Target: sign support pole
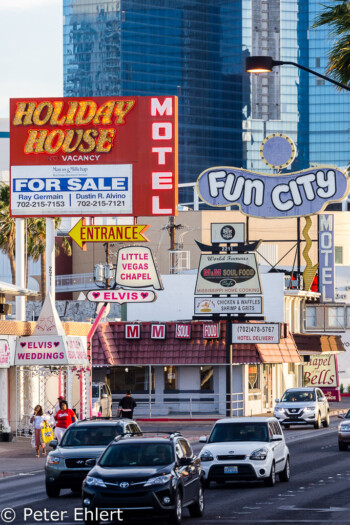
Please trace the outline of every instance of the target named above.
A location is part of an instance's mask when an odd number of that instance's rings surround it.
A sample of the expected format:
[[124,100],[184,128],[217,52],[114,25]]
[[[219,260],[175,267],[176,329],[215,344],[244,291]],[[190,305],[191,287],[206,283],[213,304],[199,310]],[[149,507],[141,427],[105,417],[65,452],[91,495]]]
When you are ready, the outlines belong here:
[[[51,294],[53,301],[55,301],[55,226],[53,218],[46,218],[46,294]],[[44,291],[41,292],[44,293]]]
[[226,402],[226,417],[233,417],[232,404],[233,389],[232,370],[232,345],[231,341],[232,337],[232,327],[231,323],[232,323],[231,315],[228,315],[226,319],[226,342],[225,347],[226,345],[226,398],[228,398]]
[[[16,285],[22,288],[26,288],[25,277],[25,259],[26,261],[25,252],[25,219],[21,218],[16,218],[16,235],[15,246],[16,254],[15,252],[16,275]],[[21,295],[16,297],[16,320],[21,321],[26,321],[25,304],[25,296]]]

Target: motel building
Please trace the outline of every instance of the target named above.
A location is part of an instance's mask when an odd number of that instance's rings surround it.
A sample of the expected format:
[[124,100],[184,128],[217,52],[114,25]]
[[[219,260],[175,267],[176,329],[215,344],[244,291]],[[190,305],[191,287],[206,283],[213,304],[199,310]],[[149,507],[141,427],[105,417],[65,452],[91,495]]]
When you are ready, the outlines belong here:
[[[114,410],[126,390],[131,390],[136,401],[135,417],[212,414],[226,416],[227,402],[231,396],[232,406],[232,415],[252,415],[272,412],[276,401],[287,388],[303,386],[303,368],[312,356],[332,353],[337,354],[344,351],[340,335],[302,333],[303,320],[301,314],[307,301],[314,305],[320,295],[316,292],[286,289],[284,273],[261,273],[265,322],[280,323],[280,342],[275,344],[231,344],[231,358],[226,354],[227,342],[227,320],[193,320],[193,296],[196,279],[196,274],[162,275],[164,290],[159,292],[157,301],[149,305],[128,305],[128,321],[103,323],[98,326],[92,341],[93,381],[107,381],[113,393]],[[226,380],[227,369],[231,370],[231,382]],[[182,315],[180,320],[173,320],[180,310]]]

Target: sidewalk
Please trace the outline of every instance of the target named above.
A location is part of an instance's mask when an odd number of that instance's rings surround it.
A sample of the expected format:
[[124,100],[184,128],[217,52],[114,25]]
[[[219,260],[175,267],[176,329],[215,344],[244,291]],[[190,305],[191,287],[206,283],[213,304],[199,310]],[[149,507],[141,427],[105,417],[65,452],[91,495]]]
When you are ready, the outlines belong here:
[[[36,474],[35,472],[44,470],[45,457],[36,458],[29,438],[15,437],[12,442],[0,442],[0,487],[2,478],[19,475],[23,476]],[[180,415],[169,418],[138,418],[137,420],[144,431],[150,430],[159,432],[166,431],[181,431],[185,437],[193,443],[198,443],[199,437],[204,434],[208,435],[215,421],[226,416],[222,415],[202,414],[191,419],[184,415]],[[350,397],[343,398],[340,403],[330,402],[331,415],[334,416],[341,413],[345,413],[350,407]],[[265,416],[272,415],[272,413],[256,415]],[[51,451],[50,446],[47,451]]]

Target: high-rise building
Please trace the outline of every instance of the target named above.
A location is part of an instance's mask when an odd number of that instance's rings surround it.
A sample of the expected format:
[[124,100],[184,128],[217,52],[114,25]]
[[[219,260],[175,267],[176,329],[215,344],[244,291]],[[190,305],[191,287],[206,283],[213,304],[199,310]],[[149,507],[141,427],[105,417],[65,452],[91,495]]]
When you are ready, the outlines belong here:
[[350,95],[338,93],[332,85],[293,66],[276,67],[273,72],[259,77],[244,73],[244,59],[250,55],[271,55],[274,59],[293,61],[324,73],[329,38],[326,29],[310,30],[316,13],[323,7],[316,0],[64,0],[64,96],[141,95],[179,95],[179,182],[195,182],[202,170],[218,165],[237,166],[264,172],[272,172],[261,160],[259,151],[262,140],[273,132],[284,132],[296,143],[298,154],[289,170],[306,169],[312,163],[330,163],[345,167],[350,159],[348,155]]

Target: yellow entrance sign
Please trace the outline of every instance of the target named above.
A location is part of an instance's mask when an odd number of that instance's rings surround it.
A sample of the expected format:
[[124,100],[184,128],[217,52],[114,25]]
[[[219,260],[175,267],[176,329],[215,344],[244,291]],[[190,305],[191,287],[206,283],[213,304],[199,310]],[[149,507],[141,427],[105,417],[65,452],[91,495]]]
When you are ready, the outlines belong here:
[[85,225],[83,219],[80,219],[76,225],[70,230],[69,235],[78,245],[82,249],[85,243],[90,242],[124,242],[150,242],[148,238],[143,233],[151,226],[147,225],[110,225],[106,226],[98,225]]

